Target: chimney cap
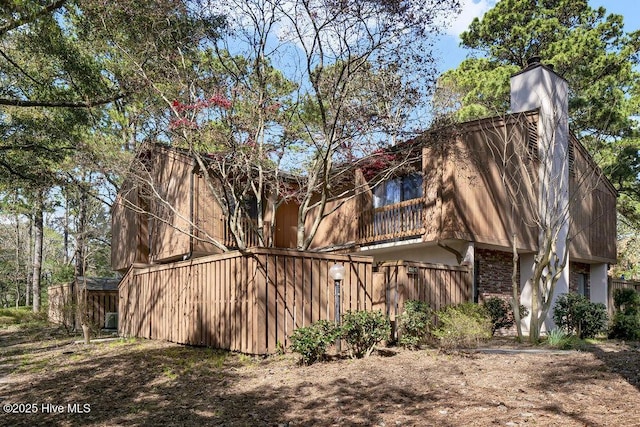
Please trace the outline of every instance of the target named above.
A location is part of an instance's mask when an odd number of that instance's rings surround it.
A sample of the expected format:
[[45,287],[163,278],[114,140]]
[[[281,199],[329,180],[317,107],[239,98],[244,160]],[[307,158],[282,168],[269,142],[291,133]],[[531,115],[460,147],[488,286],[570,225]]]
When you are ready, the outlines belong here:
[[533,65],[540,64],[541,60],[541,57],[538,55],[533,55],[527,59],[527,66],[531,66]]

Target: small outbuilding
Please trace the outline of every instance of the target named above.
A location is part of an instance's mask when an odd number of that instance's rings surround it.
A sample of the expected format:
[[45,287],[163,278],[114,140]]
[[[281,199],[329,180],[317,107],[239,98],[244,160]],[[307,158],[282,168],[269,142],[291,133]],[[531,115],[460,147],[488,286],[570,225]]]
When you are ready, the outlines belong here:
[[79,277],[74,281],[48,287],[49,304],[48,311],[49,320],[53,323],[62,325],[69,329],[79,329],[81,325],[81,317],[78,310],[85,310],[90,326],[100,329],[117,329],[118,295],[118,287],[119,279],[113,278],[99,278]]

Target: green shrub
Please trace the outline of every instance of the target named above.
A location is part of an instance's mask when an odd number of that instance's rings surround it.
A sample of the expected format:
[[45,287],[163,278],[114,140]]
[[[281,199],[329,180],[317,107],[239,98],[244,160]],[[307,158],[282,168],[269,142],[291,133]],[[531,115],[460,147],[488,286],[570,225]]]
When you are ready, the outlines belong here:
[[622,312],[627,315],[632,315],[640,313],[640,294],[635,289],[631,288],[623,288],[614,290],[613,296],[615,311]]
[[389,339],[391,330],[389,319],[379,311],[357,311],[353,312],[347,312],[343,315],[341,330],[341,337],[346,341],[352,357],[358,358],[367,357],[371,354],[376,344]]
[[325,358],[327,347],[333,343],[339,335],[339,330],[333,323],[326,320],[320,320],[308,326],[296,329],[290,337],[290,349],[294,352],[299,353],[302,357],[301,364],[309,365],[317,361]]
[[609,338],[615,338],[631,340],[640,340],[640,293],[631,288],[615,289],[613,296],[616,313],[614,317],[608,333]]
[[[491,320],[492,326],[492,335],[494,335],[497,330],[504,328],[511,328],[515,323],[515,317],[510,303],[498,297],[493,297],[488,299],[484,302],[484,306]],[[520,314],[521,318],[527,316],[528,312],[527,308],[520,304]]]
[[608,319],[605,305],[601,303],[592,303],[585,297],[581,295],[573,293],[561,294],[557,299],[554,308],[553,318],[556,325],[567,333],[576,335],[581,339],[594,337],[601,332],[605,331]]
[[617,312],[614,316],[607,337],[628,340],[640,340],[640,314],[634,314],[628,315],[622,312]]
[[439,340],[440,346],[444,348],[469,347],[475,347],[480,342],[491,338],[491,321],[485,308],[477,304],[469,303],[464,303],[456,306],[449,306],[437,312],[437,316],[439,321],[439,326],[433,331],[433,335]]
[[410,348],[417,348],[421,345],[426,343],[433,325],[432,319],[433,313],[428,303],[416,300],[405,301],[403,314],[399,318],[398,322],[399,340],[399,345]]

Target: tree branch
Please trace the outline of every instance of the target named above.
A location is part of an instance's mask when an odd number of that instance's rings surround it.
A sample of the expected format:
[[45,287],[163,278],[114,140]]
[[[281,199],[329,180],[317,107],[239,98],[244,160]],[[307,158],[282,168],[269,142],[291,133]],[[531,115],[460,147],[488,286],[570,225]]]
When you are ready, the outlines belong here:
[[56,0],[48,6],[37,12],[33,14],[29,14],[13,20],[10,20],[2,26],[0,28],[0,36],[1,36],[8,32],[21,26],[34,21],[38,18],[45,15],[50,13],[62,7],[66,2],[66,0]]
[[89,101],[49,101],[39,100],[35,101],[29,100],[24,100],[5,98],[0,98],[0,105],[20,107],[41,107],[64,108],[90,108],[107,104],[123,98],[128,95],[125,93],[120,93],[108,98]]

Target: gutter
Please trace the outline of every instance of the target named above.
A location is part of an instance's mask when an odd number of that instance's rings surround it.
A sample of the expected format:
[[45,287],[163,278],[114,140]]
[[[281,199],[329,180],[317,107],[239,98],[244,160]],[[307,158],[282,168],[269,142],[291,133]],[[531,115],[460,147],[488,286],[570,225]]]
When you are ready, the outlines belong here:
[[194,232],[194,187],[195,161],[196,160],[192,159],[192,166],[190,175],[189,188],[189,219],[190,217],[189,226],[189,252],[183,256],[183,261],[191,259],[193,255],[194,249],[194,240],[193,236]]

